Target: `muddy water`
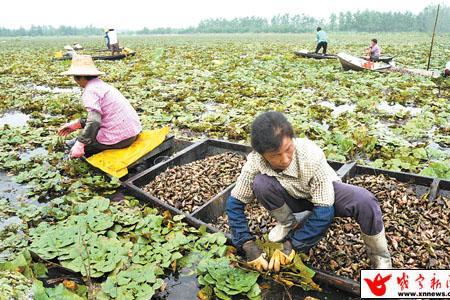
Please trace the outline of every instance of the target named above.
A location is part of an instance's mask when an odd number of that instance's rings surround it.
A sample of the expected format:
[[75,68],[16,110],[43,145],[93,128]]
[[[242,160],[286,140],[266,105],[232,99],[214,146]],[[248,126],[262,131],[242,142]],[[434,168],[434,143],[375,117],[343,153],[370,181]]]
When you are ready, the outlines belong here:
[[329,101],[323,101],[319,103],[321,105],[329,108],[332,109],[332,116],[335,118],[339,117],[339,115],[344,113],[347,112],[354,112],[356,105],[354,104],[345,104],[337,106],[333,103]]
[[41,147],[39,147],[34,149],[20,154],[19,156],[21,160],[28,160],[39,155],[44,156],[45,156],[49,153],[48,152],[45,148]]
[[417,107],[408,106],[404,106],[400,104],[396,103],[392,105],[391,105],[385,101],[382,102],[377,105],[377,108],[379,111],[387,113],[393,115],[397,113],[404,112],[409,112],[412,116],[416,116],[422,112],[422,109]]
[[[26,185],[20,184],[14,181],[13,176],[9,176],[6,172],[0,172],[0,199],[5,199],[13,203],[22,202],[26,202],[32,204],[38,204],[38,201],[28,201],[26,195],[29,189]],[[40,147],[20,154],[19,157],[22,160],[29,160],[34,157],[40,155],[47,155],[48,151],[44,148]]]
[[12,176],[8,176],[5,172],[0,172],[0,199],[5,199],[11,202],[16,202],[21,201],[26,199],[26,194],[28,190],[28,188],[24,185],[19,184],[14,181]]
[[[0,199],[5,199],[11,202],[21,202],[26,200],[26,195],[28,191],[28,187],[26,185],[20,184],[14,181],[13,176],[9,176],[6,172],[0,172]],[[41,155],[47,155],[48,151],[41,147],[22,153],[19,156],[21,160],[28,160],[36,156]]]
[[4,230],[6,227],[13,226],[19,226],[22,224],[22,220],[18,217],[17,216],[13,216],[3,220],[0,217],[0,232]]
[[195,275],[189,275],[190,272],[186,270],[184,274],[172,274],[165,278],[164,282],[168,285],[167,286],[164,292],[161,292],[152,298],[156,300],[167,300],[190,299],[197,299],[197,294],[200,290],[197,284],[197,279]]
[[23,113],[19,111],[11,110],[12,111],[8,111],[0,113],[0,127],[7,125],[14,127],[25,126],[30,118],[28,115]]
[[77,94],[81,93],[81,89],[79,87],[65,88],[55,87],[51,87],[44,85],[27,84],[27,85],[23,86],[28,89],[32,89],[38,91],[51,93],[58,94]]

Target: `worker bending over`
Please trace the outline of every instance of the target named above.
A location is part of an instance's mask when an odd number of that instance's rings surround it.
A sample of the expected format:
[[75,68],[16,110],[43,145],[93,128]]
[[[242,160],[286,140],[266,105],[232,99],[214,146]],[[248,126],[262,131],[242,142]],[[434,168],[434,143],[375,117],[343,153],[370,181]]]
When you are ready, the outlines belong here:
[[[364,188],[343,183],[328,163],[323,152],[314,142],[304,138],[295,138],[292,126],[282,113],[272,111],[263,113],[254,120],[251,130],[251,143],[253,150],[248,156],[246,162],[226,204],[226,210],[234,244],[245,252],[249,265],[259,270],[268,269],[278,270],[280,265],[290,264],[297,251],[306,253],[319,242],[326,233],[334,217],[353,217],[361,228],[362,236],[372,267],[377,268],[391,268],[391,258],[388,250],[380,206],[375,196]],[[268,239],[273,242],[283,242],[283,251],[276,250],[269,263],[255,242],[255,238],[249,230],[244,208],[254,198],[269,211],[271,216],[277,221],[277,225],[269,232]],[[304,212],[302,220],[297,221],[293,213]]]

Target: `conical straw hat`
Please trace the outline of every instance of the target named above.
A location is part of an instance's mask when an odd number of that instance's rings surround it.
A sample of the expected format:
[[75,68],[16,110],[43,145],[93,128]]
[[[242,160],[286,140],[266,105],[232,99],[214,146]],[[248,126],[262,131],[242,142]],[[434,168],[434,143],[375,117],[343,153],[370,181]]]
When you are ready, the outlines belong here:
[[71,66],[68,71],[62,72],[61,75],[84,76],[93,76],[104,75],[105,73],[98,70],[95,65],[90,55],[73,55]]

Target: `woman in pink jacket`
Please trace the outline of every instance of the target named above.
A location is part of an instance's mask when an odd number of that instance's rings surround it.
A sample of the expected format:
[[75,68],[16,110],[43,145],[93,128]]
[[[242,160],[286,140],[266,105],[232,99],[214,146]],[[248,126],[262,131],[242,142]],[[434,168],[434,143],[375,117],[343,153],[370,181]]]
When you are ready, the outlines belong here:
[[89,156],[107,149],[118,149],[130,146],[136,139],[142,128],[138,115],[127,99],[115,88],[99,79],[98,76],[105,74],[97,69],[90,55],[75,55],[72,60],[72,64],[68,71],[62,73],[61,75],[69,75],[73,76],[75,81],[83,90],[82,99],[84,106],[88,112],[87,118],[74,120],[63,125],[58,131],[59,136],[65,136],[74,131],[82,129],[76,140],[68,144],[73,144],[69,155],[76,158],[84,155]]

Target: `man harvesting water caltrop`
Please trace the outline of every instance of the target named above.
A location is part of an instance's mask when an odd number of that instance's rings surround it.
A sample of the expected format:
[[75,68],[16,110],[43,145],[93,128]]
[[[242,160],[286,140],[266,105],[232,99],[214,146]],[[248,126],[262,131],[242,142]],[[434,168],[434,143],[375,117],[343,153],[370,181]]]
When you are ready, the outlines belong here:
[[[295,138],[292,126],[282,113],[272,111],[263,113],[254,120],[251,129],[251,144],[254,151],[248,155],[246,162],[226,204],[226,210],[234,244],[245,252],[249,266],[259,270],[272,269],[279,272],[280,266],[289,264],[295,256],[296,252],[307,252],[315,246],[325,234],[335,217],[353,217],[360,226],[369,259],[373,268],[382,269],[391,269],[391,258],[387,245],[380,206],[374,195],[363,188],[341,182],[338,176],[328,163],[323,152],[314,142],[304,138]],[[268,263],[263,252],[255,242],[255,238],[250,232],[244,209],[254,198],[269,211],[271,216],[277,221],[277,225],[269,232],[268,239],[273,242],[283,242],[283,249],[275,252]],[[301,220],[297,221],[293,213],[304,212]]]

